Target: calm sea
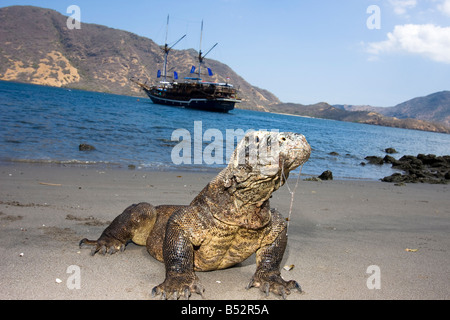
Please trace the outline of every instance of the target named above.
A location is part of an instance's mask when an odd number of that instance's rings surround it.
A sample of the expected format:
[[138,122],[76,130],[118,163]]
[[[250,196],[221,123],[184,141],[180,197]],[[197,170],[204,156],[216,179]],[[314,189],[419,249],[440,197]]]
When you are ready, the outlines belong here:
[[[393,147],[400,153],[392,155],[397,158],[405,154],[416,155],[420,153],[443,155],[450,154],[450,135],[435,133],[284,115],[266,113],[236,109],[227,114],[205,112],[153,104],[149,99],[14,83],[0,81],[0,162],[29,162],[74,165],[108,165],[126,168],[130,165],[142,170],[170,170],[174,169],[204,171],[217,171],[226,165],[226,133],[261,129],[297,132],[305,135],[313,149],[311,159],[303,166],[302,175],[318,175],[327,170],[331,170],[335,178],[377,180],[394,172],[389,165],[360,165],[368,155],[385,156],[384,148]],[[194,146],[194,136],[200,137],[206,133],[213,133],[215,142],[224,147],[224,159],[213,164],[194,164],[194,155],[191,162],[177,165],[173,162],[172,151],[179,141],[172,141],[172,134],[177,131],[191,134],[193,152],[205,152],[212,141],[204,139],[201,145]],[[82,143],[93,145],[97,150],[82,153],[77,147]],[[339,155],[329,155],[336,151]],[[186,134],[182,139],[187,142]]]

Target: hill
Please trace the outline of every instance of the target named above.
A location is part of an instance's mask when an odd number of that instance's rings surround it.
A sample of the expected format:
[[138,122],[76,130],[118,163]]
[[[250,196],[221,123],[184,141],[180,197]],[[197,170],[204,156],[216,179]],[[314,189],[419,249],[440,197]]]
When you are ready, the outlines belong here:
[[393,107],[385,108],[381,111],[383,115],[403,119],[408,118],[412,118],[430,121],[441,122],[450,127],[450,91],[443,91],[431,94],[424,97],[418,97],[399,104]]
[[[66,27],[67,17],[53,10],[29,6],[13,6],[0,9],[0,38],[2,42],[0,50],[0,80],[13,81],[114,93],[125,95],[143,95],[142,91],[128,79],[133,77],[145,80],[154,78],[163,63],[163,49],[150,39],[128,32],[94,24],[82,23],[80,29],[71,30]],[[267,106],[280,102],[277,97],[265,90],[252,86],[225,64],[211,59],[205,59],[206,65],[214,71],[216,75],[210,80],[225,82],[227,77],[239,89],[243,101],[240,106],[244,108],[265,111]],[[169,65],[183,68],[189,73],[191,65],[197,64],[197,51],[192,50],[171,50]]]
[[327,103],[324,102],[312,105],[305,105],[290,103],[283,103],[269,106],[269,111],[273,112],[290,114],[304,116],[342,121],[361,123],[384,126],[412,129],[437,132],[450,133],[450,127],[440,123],[433,123],[418,119],[400,119],[393,117],[389,117],[373,111],[371,109],[364,108],[354,111],[345,110],[345,109],[330,105]]
[[349,111],[367,111],[376,112],[388,117],[394,117],[400,119],[405,119],[410,118],[446,124],[445,125],[450,127],[450,91],[441,91],[422,97],[418,97],[399,104],[393,107],[374,107],[366,105],[361,106],[355,105],[333,105],[337,108]]

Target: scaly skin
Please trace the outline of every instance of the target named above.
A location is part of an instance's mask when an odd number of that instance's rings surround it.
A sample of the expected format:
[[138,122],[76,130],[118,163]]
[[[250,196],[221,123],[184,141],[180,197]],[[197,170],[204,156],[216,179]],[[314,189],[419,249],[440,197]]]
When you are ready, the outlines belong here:
[[247,134],[238,145],[227,167],[197,195],[188,206],[153,206],[147,203],[142,203],[130,206],[107,227],[97,241],[82,239],[79,246],[89,245],[93,247],[91,253],[113,253],[124,250],[127,242],[132,241],[140,245],[146,245],[149,253],[158,260],[165,263],[166,275],[164,282],[153,288],[152,295],[161,294],[163,298],[177,298],[183,295],[187,298],[193,293],[203,294],[204,290],[194,271],[207,271],[227,268],[243,261],[256,252],[257,269],[246,289],[257,287],[267,294],[272,292],[285,298],[293,288],[301,292],[300,287],[296,281],[284,281],[280,275],[280,264],[287,244],[286,223],[281,214],[270,207],[269,198],[285,181],[291,171],[307,161],[312,149],[301,134],[258,131]]

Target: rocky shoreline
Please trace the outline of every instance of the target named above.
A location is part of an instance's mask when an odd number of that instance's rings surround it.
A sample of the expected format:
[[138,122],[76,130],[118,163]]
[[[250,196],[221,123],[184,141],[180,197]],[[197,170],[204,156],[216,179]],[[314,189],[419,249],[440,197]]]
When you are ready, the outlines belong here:
[[437,156],[433,154],[418,154],[417,156],[407,155],[403,156],[398,160],[388,154],[384,158],[375,156],[369,156],[365,158],[370,164],[380,165],[387,164],[391,164],[392,168],[403,171],[403,173],[395,173],[389,176],[383,177],[380,181],[400,184],[405,183],[419,183],[442,184],[446,184],[450,183],[450,155],[441,156]]

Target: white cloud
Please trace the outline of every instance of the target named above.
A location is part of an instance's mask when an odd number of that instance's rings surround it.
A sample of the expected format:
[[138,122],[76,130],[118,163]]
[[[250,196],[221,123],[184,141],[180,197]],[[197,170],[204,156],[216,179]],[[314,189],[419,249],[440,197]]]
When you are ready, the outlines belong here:
[[408,9],[410,9],[414,8],[417,4],[417,0],[389,0],[390,3],[393,8],[395,13],[399,15],[401,15],[405,14]]
[[438,5],[438,9],[444,14],[448,16],[450,16],[450,0],[445,0],[440,4]]
[[397,25],[392,32],[387,33],[387,40],[368,44],[367,51],[372,55],[371,60],[383,53],[391,53],[395,52],[415,54],[424,56],[438,62],[441,62],[450,64],[450,27],[442,27],[431,24],[419,25],[407,24],[405,25]]

